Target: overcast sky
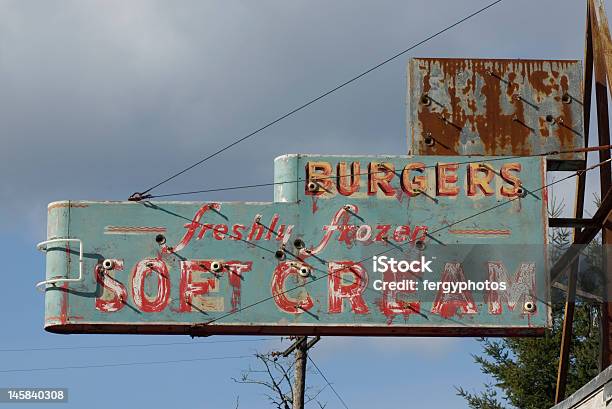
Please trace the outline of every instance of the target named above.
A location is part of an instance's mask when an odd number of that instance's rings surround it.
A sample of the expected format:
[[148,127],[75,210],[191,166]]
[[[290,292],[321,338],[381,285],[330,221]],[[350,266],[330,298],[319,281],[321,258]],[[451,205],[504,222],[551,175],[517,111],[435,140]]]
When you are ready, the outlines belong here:
[[[45,239],[47,202],[63,199],[126,199],[131,193],[144,189],[211,152],[489,3],[481,0],[335,1],[50,1],[0,0],[0,204],[0,242],[11,260],[2,272],[9,294],[0,301],[4,330],[0,343],[6,347],[25,346],[152,342],[150,337],[62,337],[42,332],[43,296],[31,286],[44,275],[43,256],[34,251],[35,242]],[[273,181],[273,157],[289,153],[406,154],[405,120],[406,66],[409,56],[583,59],[585,0],[506,0],[491,9],[251,139],[156,190],[160,193]],[[345,338],[321,342],[321,362],[353,408],[390,405],[406,393],[416,394],[428,384],[432,389],[430,407],[463,407],[461,399],[453,397],[452,385],[465,383],[452,374],[469,375],[464,382],[476,388],[483,380],[466,351],[479,351],[473,340],[393,340],[383,342]],[[230,407],[239,390],[229,380],[228,367],[214,363],[204,369],[172,367],[172,376],[195,377],[210,370],[223,373],[209,386],[219,393],[217,407]],[[138,376],[139,388],[155,386],[158,379],[144,367],[124,375],[106,378],[117,395],[104,396],[105,404],[93,402],[91,408],[114,406],[130,397],[127,382]],[[63,379],[74,389],[75,404],[97,385],[83,378],[94,378],[105,372],[93,372],[47,373],[35,378],[18,378],[18,384]],[[401,380],[384,381],[386,371],[397,374],[401,368],[388,369],[375,356],[361,357],[368,351],[379,351],[392,366],[397,358],[388,355],[390,344],[405,360],[405,371],[419,378],[408,383]],[[271,189],[253,189],[187,197],[191,200],[272,200]],[[354,367],[378,367],[383,373],[368,380],[371,390],[386,390],[368,401],[350,378]],[[40,355],[29,361],[18,357],[0,358],[1,365],[27,367],[62,364],[62,358]],[[264,399],[255,393],[248,407],[264,407]],[[192,405],[199,400],[184,395],[173,402]],[[0,375],[0,387],[9,385],[11,377]],[[161,398],[154,394],[145,401],[153,405]],[[141,350],[137,359],[146,360],[152,356]],[[333,395],[329,395],[330,407],[339,407]],[[360,356],[358,365],[347,357]],[[437,353],[418,353],[424,347]],[[79,362],[93,362],[84,355]],[[176,381],[168,381],[171,392]],[[129,360],[132,352],[121,355]]]

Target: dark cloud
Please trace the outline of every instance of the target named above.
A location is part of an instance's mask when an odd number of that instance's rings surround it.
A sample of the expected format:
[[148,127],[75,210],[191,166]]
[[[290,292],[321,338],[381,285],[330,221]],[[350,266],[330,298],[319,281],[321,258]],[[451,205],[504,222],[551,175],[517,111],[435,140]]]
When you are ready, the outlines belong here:
[[[2,226],[27,228],[28,234],[43,237],[46,202],[61,199],[125,199],[132,192],[144,188],[335,85],[488,3],[484,1],[421,0],[408,2],[376,1],[209,2],[193,1],[90,1],[54,2],[17,0],[0,3],[0,153]],[[162,192],[271,181],[274,156],[291,152],[336,153],[405,153],[405,56],[158,190]],[[581,58],[583,53],[584,2],[508,0],[414,51],[411,55],[528,58]],[[271,190],[262,189],[214,194],[198,199],[272,200]]]

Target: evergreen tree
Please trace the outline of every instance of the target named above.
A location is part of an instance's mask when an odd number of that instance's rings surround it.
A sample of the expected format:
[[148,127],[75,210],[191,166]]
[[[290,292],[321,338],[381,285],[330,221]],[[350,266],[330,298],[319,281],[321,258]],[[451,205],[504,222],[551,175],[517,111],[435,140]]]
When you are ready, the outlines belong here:
[[[557,372],[558,368],[564,310],[565,293],[556,288],[551,288],[552,328],[546,331],[545,336],[540,338],[525,338],[479,339],[483,348],[483,355],[473,355],[475,361],[480,367],[482,372],[493,377],[494,383],[485,384],[483,391],[471,393],[460,387],[456,387],[458,395],[463,397],[471,409],[501,409],[511,407],[522,409],[542,409],[554,406]],[[583,300],[577,297],[573,325],[573,335],[570,350],[566,392],[567,397],[598,374],[599,340],[599,318],[600,304]],[[578,280],[578,287],[592,294],[601,293],[602,284],[601,253],[601,242],[595,240],[588,246],[582,259]],[[555,229],[550,236],[552,247],[550,258],[555,261],[567,247],[572,235],[565,229]],[[550,217],[557,217],[564,207],[555,205],[554,198]]]

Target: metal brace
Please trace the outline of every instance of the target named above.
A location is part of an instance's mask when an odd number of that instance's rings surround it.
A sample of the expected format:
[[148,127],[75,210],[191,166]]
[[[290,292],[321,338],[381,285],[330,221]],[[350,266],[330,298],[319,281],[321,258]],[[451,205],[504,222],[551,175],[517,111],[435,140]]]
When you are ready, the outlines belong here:
[[36,288],[42,291],[41,286],[49,284],[54,284],[60,282],[83,282],[83,244],[81,240],[76,238],[58,238],[44,241],[37,244],[36,248],[40,251],[47,252],[47,245],[49,244],[61,242],[79,242],[79,274],[78,278],[56,278],[45,280],[40,282],[35,285]]

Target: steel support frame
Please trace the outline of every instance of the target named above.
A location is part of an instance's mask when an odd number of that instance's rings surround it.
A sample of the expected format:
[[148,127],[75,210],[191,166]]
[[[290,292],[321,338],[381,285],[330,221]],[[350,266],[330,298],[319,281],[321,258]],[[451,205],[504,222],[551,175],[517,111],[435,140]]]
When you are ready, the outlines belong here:
[[[602,242],[604,246],[612,244],[612,231],[611,227],[612,213],[612,170],[609,162],[600,167],[600,190],[603,200],[594,217],[589,220],[582,219],[584,211],[584,196],[586,184],[586,174],[582,173],[577,179],[575,214],[575,219],[563,219],[553,222],[552,227],[568,226],[574,228],[574,246],[567,250],[551,269],[551,283],[561,274],[568,270],[568,279],[556,389],[555,403],[562,401],[565,395],[575,305],[577,272],[579,251],[591,242],[602,229]],[[599,0],[587,0],[585,43],[584,112],[585,147],[588,147],[592,87],[593,83],[593,70],[595,75],[598,142],[600,146],[610,144],[608,108],[608,85],[612,86],[612,44],[603,2]],[[601,372],[612,363],[612,337],[610,323],[612,316],[612,305],[609,301],[612,285],[608,285],[609,279],[608,267],[612,266],[611,253],[604,247],[607,258],[605,266],[606,276],[604,294],[608,295],[601,304],[600,323],[600,359],[599,366]],[[610,150],[599,150],[599,163],[610,159]]]

